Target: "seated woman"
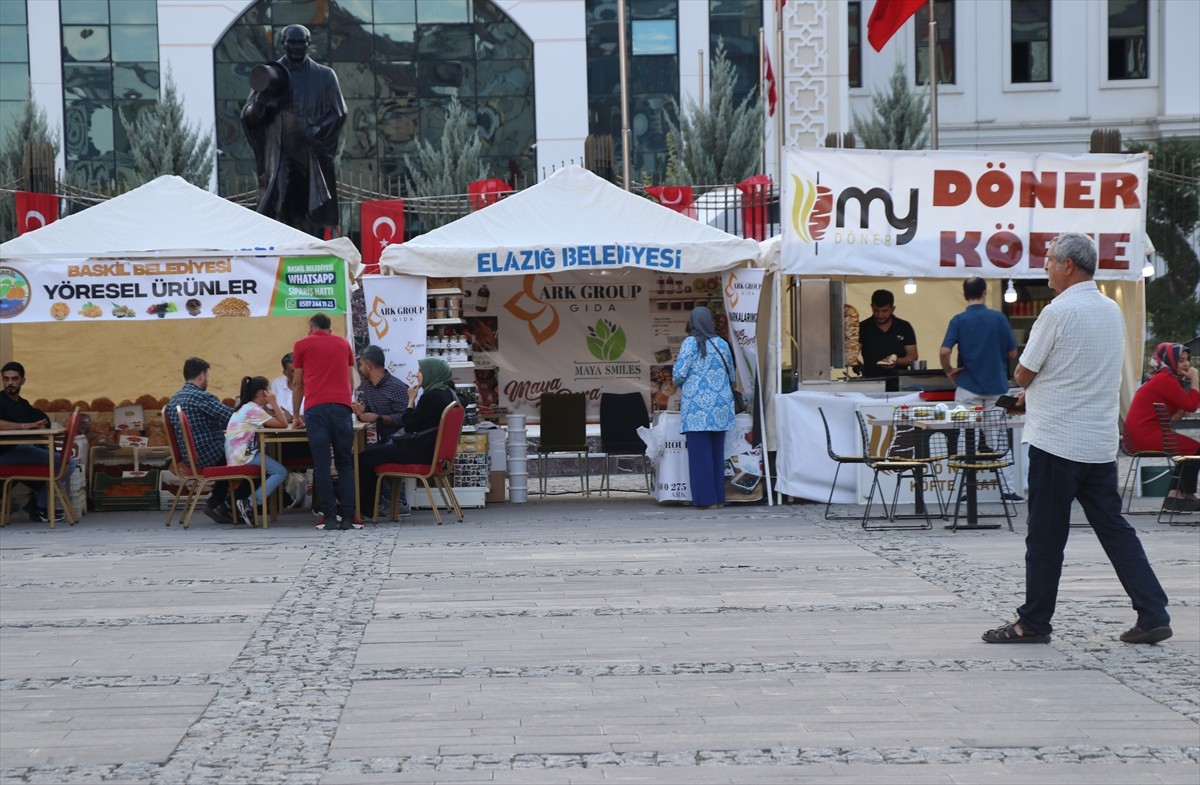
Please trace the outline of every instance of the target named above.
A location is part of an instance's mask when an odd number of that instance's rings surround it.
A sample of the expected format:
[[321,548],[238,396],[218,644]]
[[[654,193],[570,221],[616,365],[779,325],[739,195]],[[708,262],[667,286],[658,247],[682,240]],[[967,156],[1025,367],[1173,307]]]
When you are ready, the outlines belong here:
[[360,498],[365,509],[370,507],[373,519],[376,478],[375,470],[378,466],[390,463],[413,464],[431,464],[436,448],[436,433],[444,410],[449,404],[458,400],[451,381],[452,370],[444,360],[437,358],[426,358],[418,361],[419,368],[416,385],[420,390],[419,398],[410,390],[410,399],[417,398],[416,407],[409,407],[402,416],[402,429],[395,434],[390,442],[377,445],[360,456],[358,475]]
[[231,417],[227,425],[225,435],[225,451],[228,465],[265,465],[267,473],[266,488],[259,488],[253,501],[248,497],[237,500],[238,517],[247,525],[254,525],[254,513],[251,505],[258,506],[283,483],[287,476],[287,471],[284,466],[270,457],[261,455],[254,430],[260,426],[287,428],[291,416],[279,405],[268,381],[264,376],[246,377],[242,379],[239,398],[240,404]]
[[[1186,412],[1195,412],[1200,405],[1200,392],[1196,368],[1191,366],[1189,349],[1179,344],[1162,343],[1156,348],[1148,375],[1135,394],[1126,417],[1125,428],[1126,449],[1130,451],[1154,451],[1163,449],[1162,432],[1153,407],[1155,402],[1165,404],[1173,420],[1178,420]],[[1200,502],[1197,498],[1197,478],[1200,468],[1195,462],[1189,462],[1173,478],[1165,505],[1167,510],[1190,511],[1200,509]],[[1200,443],[1189,437],[1178,435],[1179,454],[1200,454]]]

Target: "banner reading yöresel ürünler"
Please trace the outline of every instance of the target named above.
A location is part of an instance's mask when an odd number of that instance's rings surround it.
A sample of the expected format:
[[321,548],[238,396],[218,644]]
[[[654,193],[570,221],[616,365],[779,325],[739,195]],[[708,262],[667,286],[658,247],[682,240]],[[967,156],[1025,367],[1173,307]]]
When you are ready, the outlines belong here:
[[1143,266],[1148,159],[1145,154],[1081,155],[943,151],[884,151],[829,149],[788,150],[783,196],[782,271],[789,274],[963,278],[1045,278],[1044,261],[1053,238],[1064,232],[1086,233],[1095,239],[1100,256],[1096,278],[1138,280]]

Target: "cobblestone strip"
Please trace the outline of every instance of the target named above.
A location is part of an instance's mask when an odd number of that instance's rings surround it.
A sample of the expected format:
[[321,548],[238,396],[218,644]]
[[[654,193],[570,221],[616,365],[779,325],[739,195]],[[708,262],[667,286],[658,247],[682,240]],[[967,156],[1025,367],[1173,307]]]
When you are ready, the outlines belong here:
[[270,611],[228,670],[229,677],[199,719],[191,726],[165,766],[149,771],[155,785],[201,785],[224,782],[316,784],[327,765],[328,750],[351,686],[351,673],[355,654],[371,617],[374,600],[386,576],[397,531],[385,531],[331,533],[299,572],[295,582]]
[[[717,749],[578,754],[496,753],[412,756],[360,759],[336,759],[325,770],[338,776],[400,774],[417,775],[421,773],[503,770],[555,770],[620,767],[673,767],[812,766],[918,764],[965,765],[985,763],[1016,764],[1040,763],[1057,764],[1194,764],[1200,761],[1200,747],[1071,745],[1032,748],[962,747],[886,747],[816,748],[780,747],[743,749]],[[151,779],[158,768],[147,764],[62,767],[54,770],[54,783],[93,783],[117,780]],[[11,770],[0,772],[0,785],[38,781]],[[308,775],[320,776],[318,771],[300,770],[288,782],[312,781]],[[236,782],[265,782],[264,778],[250,778]]]

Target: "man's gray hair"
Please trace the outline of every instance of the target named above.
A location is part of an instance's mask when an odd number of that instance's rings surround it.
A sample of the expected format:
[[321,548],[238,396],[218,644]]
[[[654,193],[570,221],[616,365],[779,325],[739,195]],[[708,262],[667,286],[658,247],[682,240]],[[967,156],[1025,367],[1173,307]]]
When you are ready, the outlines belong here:
[[1097,249],[1091,238],[1086,235],[1078,233],[1062,233],[1055,239],[1052,247],[1054,256],[1060,263],[1069,257],[1076,266],[1090,276],[1094,276],[1097,268]]

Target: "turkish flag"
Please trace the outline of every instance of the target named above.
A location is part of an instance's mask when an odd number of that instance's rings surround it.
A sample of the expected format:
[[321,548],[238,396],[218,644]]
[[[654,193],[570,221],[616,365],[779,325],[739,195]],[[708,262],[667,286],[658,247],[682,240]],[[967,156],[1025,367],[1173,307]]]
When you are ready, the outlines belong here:
[[364,266],[364,274],[376,274],[380,272],[379,262],[382,250],[390,244],[401,244],[404,240],[404,200],[400,199],[365,201],[361,203],[362,255]]
[[694,207],[694,196],[693,189],[689,186],[648,186],[644,190],[663,206],[676,212],[695,218],[696,214]]
[[17,217],[17,235],[23,234],[54,222],[58,216],[58,197],[54,194],[14,191]]
[[769,215],[769,202],[771,190],[771,179],[765,175],[754,175],[736,185],[737,189],[743,194],[742,204],[743,212],[743,236],[747,238],[762,241],[767,238],[767,227]]
[[765,67],[764,81],[769,110],[769,116],[773,117],[776,109],[777,101],[777,86],[772,64],[768,49],[764,45],[763,55]]
[[476,181],[468,184],[469,201],[472,212],[476,211],[497,202],[503,194],[510,193],[514,190],[505,180],[495,178]]
[[868,21],[868,41],[877,52],[881,50],[888,41],[922,6],[926,5],[927,0],[876,0]]

